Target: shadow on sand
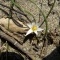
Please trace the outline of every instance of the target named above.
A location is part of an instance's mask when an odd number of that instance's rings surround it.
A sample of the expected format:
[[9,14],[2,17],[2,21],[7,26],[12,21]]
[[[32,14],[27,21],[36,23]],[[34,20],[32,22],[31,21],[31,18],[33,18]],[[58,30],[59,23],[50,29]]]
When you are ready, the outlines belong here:
[[19,54],[12,52],[2,52],[0,55],[0,60],[24,60],[24,58]]
[[49,55],[42,59],[45,60],[60,60],[60,46],[58,47]]

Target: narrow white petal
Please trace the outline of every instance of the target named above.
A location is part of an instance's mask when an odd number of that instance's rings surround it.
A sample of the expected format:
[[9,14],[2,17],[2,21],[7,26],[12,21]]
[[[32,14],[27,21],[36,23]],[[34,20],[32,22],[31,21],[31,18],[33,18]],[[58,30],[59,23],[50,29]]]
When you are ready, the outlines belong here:
[[26,34],[25,36],[26,36],[33,32],[31,29],[29,29]]
[[38,35],[38,32],[36,31],[33,32],[37,35]]
[[32,24],[27,24],[28,27],[31,28]]
[[40,23],[36,23],[36,24],[39,28],[40,24]]
[[32,26],[37,24],[34,22],[33,21]]
[[38,28],[37,32],[38,31],[42,31],[43,29],[42,28]]

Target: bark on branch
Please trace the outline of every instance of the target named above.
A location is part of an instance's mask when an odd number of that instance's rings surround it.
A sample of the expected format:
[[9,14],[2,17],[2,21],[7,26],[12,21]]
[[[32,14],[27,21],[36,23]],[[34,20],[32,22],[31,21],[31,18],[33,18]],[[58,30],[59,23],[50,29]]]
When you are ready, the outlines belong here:
[[12,20],[11,18],[10,20],[7,18],[1,18],[0,20],[0,24],[3,25],[7,30],[8,28],[8,19],[9,21],[9,30],[13,32],[16,32],[25,33],[28,28],[23,28],[23,27],[27,27],[21,22],[18,22],[22,25],[24,26],[22,27],[17,26]]
[[[12,34],[10,34],[10,32],[6,32],[6,30],[2,26],[0,26],[0,38],[3,38],[2,40],[4,41],[7,41],[10,44],[10,46],[12,46],[14,49],[18,50],[21,53],[30,59],[29,60],[33,60],[33,58],[25,51],[22,49],[22,45],[19,44],[18,42],[14,39],[14,36],[13,37],[11,37],[12,36]],[[5,30],[3,31],[3,29]],[[10,36],[8,34],[10,34]],[[6,33],[5,32],[6,32]]]

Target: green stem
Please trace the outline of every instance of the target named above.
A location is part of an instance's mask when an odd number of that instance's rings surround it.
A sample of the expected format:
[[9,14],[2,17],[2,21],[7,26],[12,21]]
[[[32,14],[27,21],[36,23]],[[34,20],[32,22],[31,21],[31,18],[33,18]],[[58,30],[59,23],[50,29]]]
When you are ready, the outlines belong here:
[[[8,29],[9,31],[10,20],[12,17],[12,12],[14,4],[13,4],[11,0],[10,11],[9,9],[9,14],[8,18],[9,16],[8,23]],[[15,1],[16,0],[14,0],[14,1]]]
[[[12,2],[13,1],[11,1],[9,13],[9,18],[12,18],[12,12],[14,5]],[[14,0],[14,1],[15,1],[16,0]]]
[[[47,19],[51,12],[55,4],[56,0],[54,0],[54,2],[51,8],[46,17],[46,19]],[[41,27],[43,25],[44,21],[43,21],[40,26]]]
[[48,27],[47,24],[47,20],[46,20],[50,14],[55,4],[56,0],[54,0],[54,2],[52,6],[45,19],[40,26],[44,23],[45,20],[46,24],[46,28],[44,37],[44,39],[47,34]]
[[8,52],[9,48],[7,41],[6,42],[6,52]]
[[9,29],[10,21],[10,17],[8,20],[8,31]]
[[53,8],[55,4],[56,0],[54,0],[54,2],[51,8],[46,17],[47,19],[49,15],[53,9]]
[[16,4],[14,0],[11,0],[12,4],[14,4],[19,10],[23,12],[23,10],[20,5]]
[[31,2],[37,7],[42,14],[45,19],[45,16],[41,9],[39,8],[33,0],[28,0]]
[[46,31],[45,29],[44,39],[47,34],[48,28],[48,24],[46,19],[45,17],[45,21],[44,19],[46,26]]
[[[34,21],[36,21],[34,15],[28,11],[24,8],[23,8],[12,0],[11,0],[12,2],[20,11],[28,13],[31,17],[32,16]],[[31,22],[31,21],[30,20],[30,22]]]
[[42,14],[44,18],[44,21],[46,25],[45,35],[43,36],[46,36],[47,35],[48,25],[46,18],[43,12],[42,11],[36,4],[33,0],[28,0],[31,2],[35,5],[36,5],[36,6]]
[[[40,4],[41,4],[41,9],[42,11],[43,0],[42,1]],[[39,23],[40,21],[40,9],[39,11]]]
[[36,20],[33,14],[32,14],[28,11],[25,9],[24,11],[33,17],[33,19],[36,23]]

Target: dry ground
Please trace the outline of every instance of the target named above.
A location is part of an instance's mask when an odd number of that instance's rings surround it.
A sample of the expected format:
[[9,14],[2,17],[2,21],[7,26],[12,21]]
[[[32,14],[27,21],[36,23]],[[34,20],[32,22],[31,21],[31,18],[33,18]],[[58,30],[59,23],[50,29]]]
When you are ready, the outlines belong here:
[[[52,40],[53,40],[52,44],[51,41],[48,43],[50,44],[47,44],[44,48],[43,46],[43,51],[42,49],[43,43],[43,41],[41,39],[42,39],[43,36],[41,35],[40,34],[41,38],[39,39],[42,41],[40,41],[38,45],[37,45],[36,41],[37,43],[36,39],[34,40],[32,44],[31,44],[29,40],[28,40],[22,45],[22,49],[25,51],[27,51],[27,52],[33,59],[34,60],[44,60],[42,58],[48,57],[45,59],[48,60],[55,60],[55,59],[59,60],[60,59],[59,56],[59,52],[57,50],[58,45],[59,47],[60,41],[60,27],[59,26],[60,22],[59,24],[60,20],[60,0],[58,1],[56,0],[55,6],[54,7],[52,11],[47,19],[48,23],[48,37],[47,35],[48,39],[48,40]],[[33,4],[27,0],[16,0],[20,6],[21,5],[23,7],[25,7],[23,8],[29,11],[33,14],[36,19],[37,23],[39,19],[38,13],[39,14],[38,8]],[[40,5],[40,7],[45,15],[47,15],[51,6],[48,5],[48,0],[34,0],[39,7]],[[7,1],[3,0],[0,0],[0,3],[1,3],[7,6],[10,6],[10,1],[6,0]],[[6,18],[7,16],[0,10],[0,20],[2,18]],[[24,38],[21,34],[21,37],[19,34],[14,34],[17,32],[15,30],[14,33],[13,31],[14,35],[16,35],[16,36],[21,38],[19,39],[23,41],[24,39]],[[13,51],[17,52],[12,48],[10,46],[8,51],[11,52],[15,52]],[[1,6],[0,4],[0,9],[1,7],[3,9],[8,12],[9,12],[9,9],[6,8]],[[41,14],[40,19],[40,24],[43,20],[43,18]],[[43,23],[42,28],[45,29],[45,24],[44,25]],[[5,51],[6,51],[6,50],[5,46],[2,52]],[[17,19],[16,16],[17,15],[13,15],[15,19]],[[53,3],[53,0],[50,0],[50,3]],[[31,18],[29,14],[29,17],[32,21],[32,16]],[[13,7],[17,10],[19,10],[15,8],[17,7]],[[21,15],[17,14],[19,18],[19,16]],[[18,30],[17,30],[18,33],[20,31]],[[57,56],[56,57],[56,58],[53,57]],[[22,17],[24,18],[23,15]],[[42,7],[41,5],[42,3]],[[42,52],[40,51],[42,50]]]

